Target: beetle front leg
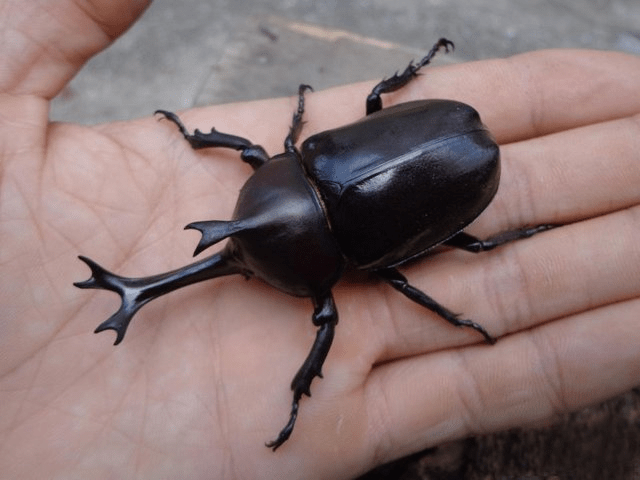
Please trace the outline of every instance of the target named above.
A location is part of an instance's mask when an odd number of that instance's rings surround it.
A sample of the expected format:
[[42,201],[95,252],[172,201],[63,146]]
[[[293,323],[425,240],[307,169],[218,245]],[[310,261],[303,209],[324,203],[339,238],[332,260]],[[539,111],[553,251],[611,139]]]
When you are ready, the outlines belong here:
[[177,115],[171,112],[162,110],[157,110],[154,114],[159,114],[168,120],[176,124],[183,136],[189,143],[193,149],[211,148],[216,147],[229,148],[241,151],[241,159],[248,164],[255,170],[270,159],[262,146],[254,144],[247,139],[237,136],[218,132],[213,127],[209,133],[204,133],[197,129],[191,135],[188,131]]
[[440,48],[444,47],[447,54],[449,52],[449,48],[454,49],[454,43],[444,38],[440,38],[436,44],[431,49],[428,54],[424,57],[415,65],[411,61],[402,74],[395,73],[392,77],[383,80],[373,88],[366,101],[366,114],[368,115],[382,109],[382,102],[380,95],[384,93],[389,93],[398,90],[404,86],[417,76],[417,71],[430,62]]
[[497,340],[489,334],[480,324],[468,319],[460,319],[458,314],[452,312],[437,302],[426,294],[408,283],[407,279],[396,268],[386,268],[376,271],[377,274],[394,288],[411,300],[432,311],[453,325],[459,327],[468,327],[473,329],[480,333],[485,339],[487,343],[494,344]]
[[332,295],[329,293],[324,296],[313,298],[314,304],[313,324],[319,327],[311,350],[303,364],[294,377],[291,384],[291,388],[293,392],[293,400],[289,420],[276,439],[266,443],[266,446],[275,450],[283,444],[291,435],[297,418],[299,402],[303,394],[311,397],[310,386],[312,381],[316,376],[322,378],[322,367],[329,351],[334,337],[335,327],[338,321],[338,313]]

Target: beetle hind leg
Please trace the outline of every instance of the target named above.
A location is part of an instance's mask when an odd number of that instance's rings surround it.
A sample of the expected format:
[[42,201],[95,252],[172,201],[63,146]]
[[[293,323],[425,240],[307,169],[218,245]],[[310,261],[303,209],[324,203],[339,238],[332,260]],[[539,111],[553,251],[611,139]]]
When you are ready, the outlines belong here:
[[423,292],[409,284],[406,278],[396,268],[386,268],[375,272],[384,280],[401,293],[411,300],[432,311],[451,324],[458,327],[466,327],[471,328],[481,334],[487,343],[494,344],[497,340],[489,334],[483,326],[469,319],[460,319],[459,315],[450,311]]
[[510,242],[530,237],[536,234],[556,227],[556,225],[546,224],[533,227],[529,227],[503,232],[483,240],[464,232],[460,232],[443,243],[446,245],[474,253],[488,251]]
[[380,82],[373,88],[366,101],[366,114],[368,115],[382,109],[382,101],[380,97],[381,94],[388,93],[398,90],[404,86],[417,76],[418,70],[430,63],[433,58],[440,48],[444,48],[448,54],[450,48],[454,50],[454,43],[444,38],[440,38],[424,58],[415,64],[412,61],[401,74],[396,73],[391,77]]
[[218,147],[235,149],[241,152],[241,159],[250,165],[254,170],[269,160],[269,156],[262,146],[253,144],[252,142],[245,138],[220,132],[212,128],[209,133],[204,133],[197,129],[191,135],[188,131],[178,116],[174,113],[163,110],[158,110],[153,113],[161,115],[166,119],[174,123],[178,128],[183,136],[189,143],[193,149],[197,149]]
[[265,444],[274,451],[282,445],[291,435],[297,418],[299,402],[303,394],[311,397],[310,386],[315,376],[322,378],[322,367],[329,351],[334,337],[335,327],[338,321],[338,313],[332,295],[329,293],[323,296],[314,299],[314,305],[313,324],[319,327],[312,347],[306,359],[292,380],[291,387],[293,394],[293,398],[289,420],[285,426],[279,433],[276,439]]

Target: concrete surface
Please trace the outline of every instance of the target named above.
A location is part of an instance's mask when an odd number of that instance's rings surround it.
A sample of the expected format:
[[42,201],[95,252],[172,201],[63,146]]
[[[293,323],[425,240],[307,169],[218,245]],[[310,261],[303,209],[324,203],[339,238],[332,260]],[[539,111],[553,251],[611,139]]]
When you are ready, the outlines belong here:
[[405,66],[410,59],[419,58],[442,35],[456,42],[455,62],[505,56],[536,49],[558,47],[613,49],[640,54],[640,1],[636,0],[378,0],[321,0],[226,0],[155,0],[142,19],[109,49],[93,59],[52,104],[52,119],[90,124],[150,115],[157,108],[178,110],[197,105],[213,104],[295,94],[298,83],[309,83],[317,90],[340,84],[367,79],[379,79]]

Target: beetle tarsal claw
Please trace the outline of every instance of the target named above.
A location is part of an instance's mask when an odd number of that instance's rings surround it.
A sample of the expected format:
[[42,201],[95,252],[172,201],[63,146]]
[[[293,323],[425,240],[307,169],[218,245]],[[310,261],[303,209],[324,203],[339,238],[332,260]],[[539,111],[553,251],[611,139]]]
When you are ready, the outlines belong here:
[[444,47],[446,53],[449,53],[450,49],[451,51],[455,50],[455,46],[453,42],[445,38],[440,38],[437,44],[435,44],[439,47]]
[[267,447],[272,449],[275,452],[283,443],[287,441],[290,436],[292,432],[297,418],[298,410],[298,400],[293,400],[290,418],[286,426],[279,432],[278,437],[274,440],[264,443]]
[[461,327],[465,327],[472,328],[483,336],[486,342],[492,345],[496,343],[497,339],[490,335],[483,326],[471,320],[467,319],[459,319],[457,315],[453,318],[454,322],[450,320],[445,317],[448,321],[456,326]]

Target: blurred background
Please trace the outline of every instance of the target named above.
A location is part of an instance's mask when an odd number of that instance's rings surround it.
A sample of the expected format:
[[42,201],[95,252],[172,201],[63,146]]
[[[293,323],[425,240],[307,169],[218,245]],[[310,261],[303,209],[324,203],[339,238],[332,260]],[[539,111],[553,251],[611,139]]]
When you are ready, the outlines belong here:
[[[106,51],[94,58],[53,102],[51,119],[89,124],[147,116],[157,109],[179,110],[195,106],[294,95],[299,83],[308,83],[318,90],[341,84],[385,77],[404,67],[412,59],[420,59],[440,36],[454,40],[457,49],[450,56],[439,55],[437,62],[460,62],[495,57],[505,57],[528,51],[553,47],[607,49],[640,55],[640,0],[318,0],[155,0],[139,22]],[[360,480],[553,479],[640,479],[640,390],[634,390],[600,405],[563,416],[555,424],[539,429],[519,429],[455,442],[405,458],[372,471]]]
[[52,119],[90,124],[148,116],[157,108],[178,110],[194,106],[293,95],[301,82],[311,84],[316,90],[361,80],[379,79],[405,67],[409,60],[421,58],[440,36],[455,41],[456,49],[453,55],[438,58],[438,62],[474,60],[495,57],[504,57],[531,50],[559,47],[608,49],[640,54],[640,0],[632,0],[295,0],[155,0],[140,20],[110,48],[93,59],[52,104]]

